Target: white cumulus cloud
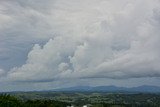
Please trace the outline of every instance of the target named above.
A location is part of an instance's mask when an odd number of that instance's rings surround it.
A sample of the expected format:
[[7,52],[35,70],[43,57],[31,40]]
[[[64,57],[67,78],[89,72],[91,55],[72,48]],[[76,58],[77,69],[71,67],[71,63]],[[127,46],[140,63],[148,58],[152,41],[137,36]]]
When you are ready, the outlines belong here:
[[[125,0],[121,1],[115,0],[81,0],[81,2],[76,0],[55,0],[53,7],[54,8],[50,7],[49,14],[39,13],[45,16],[43,18],[50,21],[49,25],[57,35],[52,37],[45,45],[36,44],[30,52],[29,52],[26,63],[20,67],[15,67],[11,69],[8,73],[7,77],[12,80],[19,81],[52,81],[56,79],[75,78],[109,78],[120,79],[129,78],[152,77],[160,77],[160,47],[159,43],[160,39],[160,30],[159,32],[160,24],[160,6],[158,0]],[[38,11],[42,11],[40,10],[36,8]]]

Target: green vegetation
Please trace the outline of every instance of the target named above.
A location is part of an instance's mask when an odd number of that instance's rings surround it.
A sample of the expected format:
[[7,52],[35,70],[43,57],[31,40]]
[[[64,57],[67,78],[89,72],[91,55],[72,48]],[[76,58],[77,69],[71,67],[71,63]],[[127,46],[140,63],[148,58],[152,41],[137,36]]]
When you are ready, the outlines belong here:
[[24,101],[16,98],[16,97],[8,95],[9,94],[2,94],[4,95],[0,95],[0,107],[67,107],[65,106],[70,105],[69,103],[56,101],[50,100],[44,100],[46,99],[40,100],[30,100]]
[[17,92],[15,93],[11,93],[1,94],[0,97],[0,107],[66,107],[72,105],[74,105],[74,107],[81,107],[84,105],[88,105],[88,107],[160,107],[160,94],[155,94],[143,93],[138,94],[134,93],[103,93],[83,92]]

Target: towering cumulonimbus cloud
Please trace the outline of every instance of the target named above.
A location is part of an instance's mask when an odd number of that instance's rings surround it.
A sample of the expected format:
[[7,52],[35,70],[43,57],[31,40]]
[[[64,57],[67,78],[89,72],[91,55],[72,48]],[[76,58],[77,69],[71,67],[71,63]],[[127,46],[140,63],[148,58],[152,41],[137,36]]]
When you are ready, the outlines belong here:
[[34,13],[36,9],[37,15],[43,16],[42,20],[46,20],[50,27],[50,31],[52,28],[55,34],[52,38],[49,35],[50,40],[44,45],[36,44],[28,54],[27,60],[25,64],[20,67],[15,67],[10,70],[7,75],[7,78],[13,81],[51,81],[59,79],[78,78],[101,78],[124,79],[129,78],[152,77],[160,77],[160,47],[159,43],[160,39],[160,9],[159,0],[90,0],[80,0],[82,1],[74,0],[55,0],[52,6],[49,7],[48,13],[46,13],[39,8],[33,8],[32,5],[27,6],[34,10]]

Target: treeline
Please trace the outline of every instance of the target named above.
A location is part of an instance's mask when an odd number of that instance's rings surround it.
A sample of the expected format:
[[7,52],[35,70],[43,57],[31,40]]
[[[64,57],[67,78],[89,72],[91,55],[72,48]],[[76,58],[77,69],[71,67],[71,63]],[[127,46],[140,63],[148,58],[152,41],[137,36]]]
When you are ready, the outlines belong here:
[[109,104],[105,103],[103,104],[93,104],[93,106],[91,107],[160,107],[160,106],[156,105],[146,104]]
[[[0,95],[0,107],[64,107],[71,106],[72,104],[64,102],[52,100],[47,99],[35,100],[25,100],[19,99],[15,97],[8,94],[2,94],[4,95]],[[87,107],[160,107],[160,105],[159,104],[147,103],[132,104],[116,103],[102,103],[98,104],[96,103],[92,103],[94,104],[89,104],[89,106]],[[80,101],[75,102],[77,103],[73,103],[74,107],[81,107],[85,104],[88,104]]]
[[2,94],[4,95],[0,95],[0,107],[65,107],[71,105],[68,103],[62,102],[51,100],[30,100],[24,101],[20,99],[17,99],[16,97],[8,95],[9,94]]

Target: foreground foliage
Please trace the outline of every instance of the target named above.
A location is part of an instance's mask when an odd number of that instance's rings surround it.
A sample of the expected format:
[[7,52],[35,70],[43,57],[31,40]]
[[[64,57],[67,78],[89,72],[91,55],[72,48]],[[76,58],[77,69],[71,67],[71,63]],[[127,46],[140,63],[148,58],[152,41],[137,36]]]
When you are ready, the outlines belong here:
[[73,105],[75,107],[81,107],[84,105],[89,105],[86,107],[160,107],[160,94],[136,94],[115,93],[92,93],[72,92],[25,92],[20,92],[16,93],[0,94],[0,107],[65,107]]
[[70,104],[68,103],[62,102],[51,100],[31,100],[23,101],[12,96],[5,94],[4,95],[0,95],[0,107],[66,107],[66,106]]

